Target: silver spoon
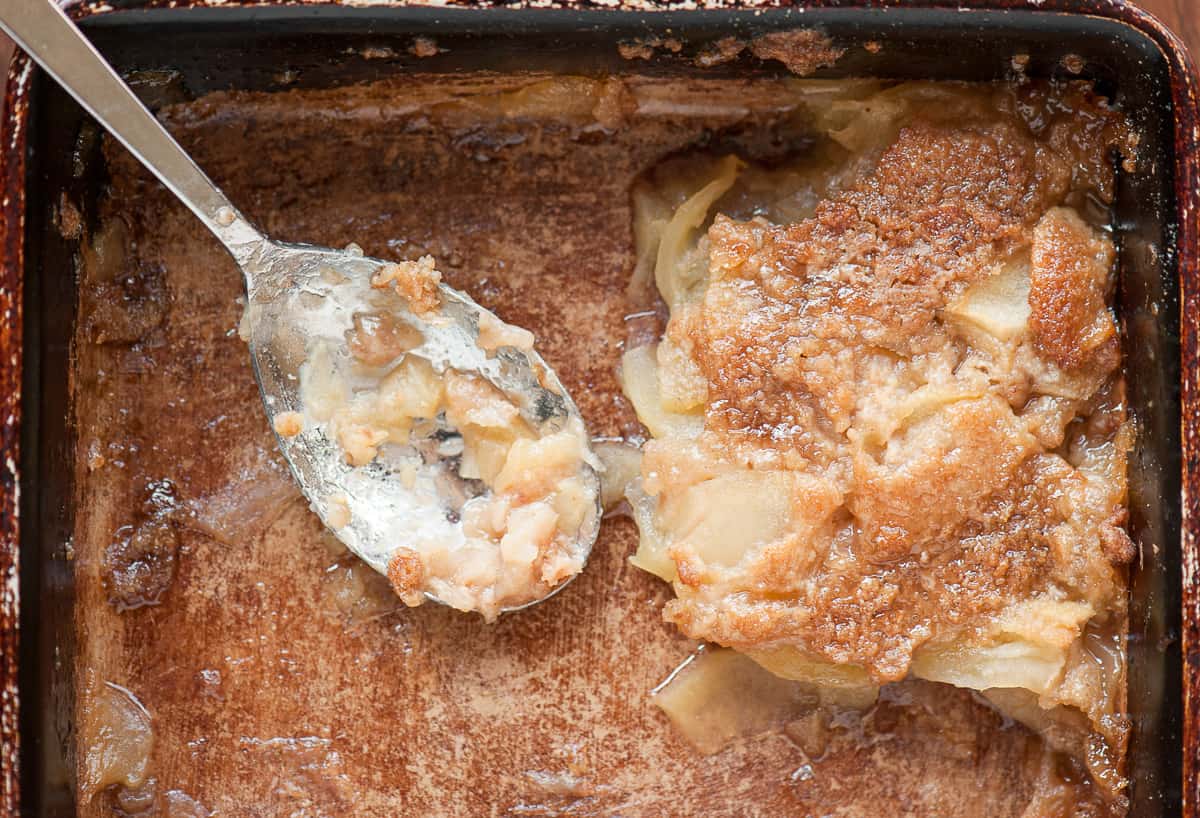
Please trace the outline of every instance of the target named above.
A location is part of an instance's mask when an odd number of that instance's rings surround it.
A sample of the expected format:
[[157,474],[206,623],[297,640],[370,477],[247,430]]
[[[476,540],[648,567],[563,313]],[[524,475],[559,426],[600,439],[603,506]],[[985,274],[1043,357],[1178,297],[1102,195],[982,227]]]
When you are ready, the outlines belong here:
[[[388,262],[364,257],[355,247],[344,251],[273,241],[255,228],[196,165],[52,0],[0,0],[0,27],[181,200],[222,243],[243,272],[248,302],[241,335],[247,340],[267,415],[273,422],[283,413],[302,411],[300,369],[316,341],[336,350],[343,349],[357,309],[382,297],[369,281]],[[442,424],[434,449],[427,449],[417,480],[401,481],[384,455],[366,468],[351,468],[324,429],[313,425],[293,437],[278,436],[280,446],[300,487],[322,519],[353,552],[386,576],[391,557],[402,543],[395,535],[419,529],[427,536],[455,539],[464,536],[459,512],[465,499],[487,491],[476,482],[459,479],[453,430]],[[507,346],[488,353],[477,344],[482,308],[464,294],[439,283],[442,307],[429,321],[396,304],[396,316],[420,331],[424,343],[410,352],[429,361],[439,373],[447,368],[484,377],[507,397],[540,435],[568,428],[584,429],[579,412],[555,374],[535,352]],[[599,529],[599,477],[590,457],[583,475],[596,512],[584,515],[572,551],[586,560]],[[519,610],[547,598],[566,584],[562,582],[540,597],[501,610]],[[342,518],[348,506],[351,522],[332,526],[331,516]]]

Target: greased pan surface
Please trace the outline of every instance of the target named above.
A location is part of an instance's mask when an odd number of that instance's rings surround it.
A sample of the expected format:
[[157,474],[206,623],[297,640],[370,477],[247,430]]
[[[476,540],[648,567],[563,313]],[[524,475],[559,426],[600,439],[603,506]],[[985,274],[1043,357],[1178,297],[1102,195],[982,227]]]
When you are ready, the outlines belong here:
[[[1143,131],[1146,171],[1123,184],[1118,206],[1125,274],[1120,303],[1130,360],[1133,407],[1142,424],[1143,449],[1135,465],[1134,530],[1146,556],[1135,579],[1130,690],[1135,719],[1132,777],[1137,815],[1178,814],[1181,751],[1178,624],[1180,569],[1192,557],[1179,551],[1180,418],[1192,386],[1183,381],[1184,405],[1179,404],[1179,333],[1190,351],[1191,326],[1178,326],[1179,270],[1194,272],[1194,154],[1173,145],[1179,135],[1195,140],[1185,62],[1161,32],[1142,20],[1145,32],[1098,17],[1056,14],[834,9],[754,15],[733,10],[637,14],[603,11],[549,12],[530,9],[446,10],[267,7],[92,15],[89,23],[102,49],[124,69],[175,68],[181,82],[160,87],[159,105],[181,90],[192,95],[228,88],[276,88],[281,71],[298,70],[295,88],[338,86],[411,70],[412,59],[363,59],[363,49],[389,45],[399,33],[433,32],[448,51],[429,70],[460,71],[476,68],[601,71],[627,68],[616,52],[616,42],[670,27],[691,47],[729,31],[820,24],[849,53],[829,74],[988,80],[1005,76],[1015,52],[1031,52],[1033,75],[1054,75],[1067,52],[1084,56],[1090,74],[1122,103]],[[23,598],[21,774],[25,807],[37,815],[69,810],[54,759],[72,684],[57,668],[69,668],[72,646],[70,569],[61,557],[72,523],[73,430],[66,425],[68,352],[75,297],[70,246],[53,227],[51,209],[58,190],[95,202],[103,180],[86,160],[79,175],[67,159],[78,152],[79,113],[61,94],[17,65],[4,141],[6,190],[4,274],[25,287],[25,394],[18,417],[23,417],[21,585]],[[1139,14],[1107,4],[1084,4],[1088,11],[1139,21]],[[759,66],[738,64],[721,70],[724,77],[760,73]],[[877,55],[853,46],[874,40],[885,46]],[[5,750],[3,764],[15,776],[17,753]],[[14,776],[3,795],[14,800],[18,791]],[[1183,275],[1183,298],[1189,298],[1194,281]],[[20,216],[23,198],[29,203],[22,230]],[[15,546],[0,554],[15,561]],[[680,70],[664,62],[663,73]],[[16,698],[3,700],[10,713]]]

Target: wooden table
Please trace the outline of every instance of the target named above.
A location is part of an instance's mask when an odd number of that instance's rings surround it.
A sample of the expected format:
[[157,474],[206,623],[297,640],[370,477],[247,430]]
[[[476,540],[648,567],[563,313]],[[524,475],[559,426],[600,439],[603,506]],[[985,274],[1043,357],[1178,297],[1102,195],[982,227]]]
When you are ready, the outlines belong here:
[[1156,15],[1183,38],[1194,55],[1200,52],[1200,3],[1195,0],[1138,0],[1136,4]]

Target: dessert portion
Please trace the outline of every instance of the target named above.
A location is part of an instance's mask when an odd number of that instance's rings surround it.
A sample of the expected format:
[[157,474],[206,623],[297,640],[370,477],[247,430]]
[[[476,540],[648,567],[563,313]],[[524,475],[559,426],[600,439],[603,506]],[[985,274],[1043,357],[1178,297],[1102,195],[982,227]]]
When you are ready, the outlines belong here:
[[779,676],[810,683],[825,697],[849,705],[869,705],[882,685],[912,677],[978,690],[1003,714],[1038,731],[1050,747],[1085,767],[1111,807],[1120,806],[1128,720],[1125,711],[1126,566],[1135,550],[1126,532],[1126,458],[1135,436],[1125,411],[1119,334],[1111,309],[1115,251],[1105,223],[1114,180],[1107,155],[1128,138],[1121,117],[1082,86],[997,88],[912,84],[883,88],[849,88],[810,106],[816,145],[800,160],[766,168],[732,155],[675,160],[657,169],[634,191],[639,259],[633,290],[666,312],[662,335],[623,354],[622,385],[648,432],[639,481],[629,492],[641,536],[633,563],[673,584],[664,615],[687,635],[739,650]]
[[[544,407],[542,397],[525,406],[479,373],[459,371],[446,364],[438,340],[426,344],[427,329],[457,320],[443,308],[439,273],[430,255],[416,260],[383,265],[371,276],[369,288],[352,289],[347,281],[333,281],[326,299],[353,298],[353,324],[340,339],[314,333],[299,371],[302,411],[279,412],[273,419],[275,430],[285,440],[307,434],[309,446],[332,441],[345,461],[345,475],[335,482],[346,489],[313,504],[336,533],[353,527],[358,517],[384,529],[384,542],[367,541],[368,560],[376,553],[396,594],[411,607],[431,597],[460,610],[476,611],[492,622],[502,611],[540,600],[583,569],[600,515],[598,468],[583,423],[576,414]],[[505,323],[487,311],[471,312],[473,342],[491,359],[533,354],[533,333]],[[551,397],[559,391],[536,358],[535,374]],[[405,492],[399,499],[379,487],[397,480]],[[445,518],[431,519],[430,511],[443,508]],[[350,541],[364,551],[361,537]]]

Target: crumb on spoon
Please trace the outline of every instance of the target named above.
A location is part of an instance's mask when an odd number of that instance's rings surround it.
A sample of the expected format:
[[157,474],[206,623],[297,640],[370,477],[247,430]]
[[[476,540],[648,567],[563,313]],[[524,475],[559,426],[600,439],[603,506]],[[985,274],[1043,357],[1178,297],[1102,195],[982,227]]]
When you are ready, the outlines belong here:
[[435,267],[434,259],[427,255],[415,261],[405,261],[383,265],[371,277],[371,286],[381,290],[391,284],[397,294],[405,299],[414,313],[422,315],[436,311],[441,304],[437,286],[441,281],[441,274]]

